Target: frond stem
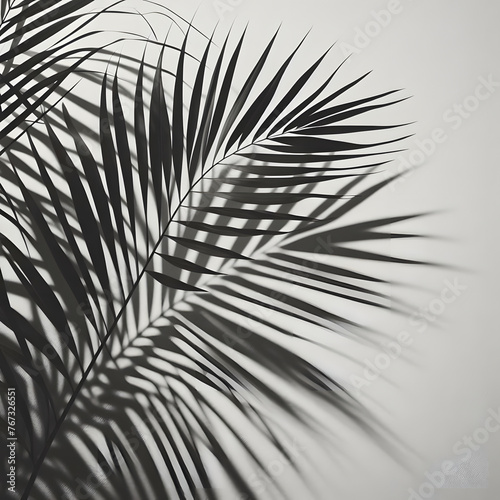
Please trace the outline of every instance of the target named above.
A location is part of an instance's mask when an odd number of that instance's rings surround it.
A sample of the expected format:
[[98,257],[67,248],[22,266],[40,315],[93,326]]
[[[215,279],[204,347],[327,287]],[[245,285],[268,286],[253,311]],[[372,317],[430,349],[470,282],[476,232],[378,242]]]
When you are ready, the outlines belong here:
[[185,194],[172,214],[163,231],[151,251],[149,256],[123,304],[114,321],[109,327],[107,332],[75,389],[48,438],[44,447],[34,465],[33,470],[21,500],[27,500],[30,492],[51,446],[64,421],[83,387],[106,344],[121,318],[148,266],[154,256],[157,249],[161,243],[170,225],[184,202],[198,183],[204,179],[207,174],[224,161],[247,148],[270,138],[267,137],[254,141],[226,155],[221,159],[213,163],[209,169],[203,172],[201,176],[190,187],[186,194]]

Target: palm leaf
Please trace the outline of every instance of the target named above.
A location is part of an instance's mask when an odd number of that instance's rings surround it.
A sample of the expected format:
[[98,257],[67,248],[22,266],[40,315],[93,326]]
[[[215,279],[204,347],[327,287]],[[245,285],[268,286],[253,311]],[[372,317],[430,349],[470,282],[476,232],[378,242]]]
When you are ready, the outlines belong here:
[[[99,100],[100,154],[91,151],[69,106],[61,108],[69,137],[52,126],[52,112],[43,118],[45,129],[29,135],[29,148],[37,169],[28,173],[20,154],[11,153],[6,165],[12,189],[2,191],[0,216],[6,228],[1,237],[0,320],[4,327],[0,363],[3,383],[17,386],[21,424],[27,438],[19,459],[33,465],[18,477],[23,499],[69,496],[77,477],[84,481],[100,469],[101,477],[93,488],[92,498],[184,498],[204,491],[208,498],[219,498],[209,469],[215,460],[235,489],[253,499],[256,494],[220,438],[227,434],[255,466],[265,471],[263,458],[251,435],[286,454],[285,437],[272,414],[283,412],[305,426],[315,427],[313,414],[293,397],[299,393],[323,400],[383,443],[389,436],[352,397],[346,387],[300,352],[301,343],[319,343],[314,331],[358,336],[363,325],[343,312],[342,303],[389,309],[391,300],[383,291],[384,279],[353,270],[352,260],[422,264],[350,245],[413,235],[390,233],[385,227],[412,218],[403,216],[358,223],[342,220],[391,181],[369,182],[375,169],[387,161],[388,146],[406,137],[383,125],[360,125],[348,120],[399,101],[385,100],[392,92],[363,99],[338,102],[361,78],[337,91],[329,89],[337,71],[296,106],[297,84],[288,89],[282,82],[303,42],[286,58],[270,81],[260,78],[277,36],[272,39],[233,100],[230,91],[238,74],[244,35],[235,44],[228,35],[211,71],[207,68],[215,50],[210,38],[199,63],[187,57],[189,33],[179,51],[170,87],[164,83],[164,46],[160,46],[156,67],[151,73],[143,60],[138,64],[133,123],[125,121],[118,74],[103,77]],[[298,78],[301,85],[314,77],[324,55]],[[27,297],[34,313],[27,319],[19,310]],[[384,139],[370,140],[370,132],[390,134]],[[148,74],[153,84],[149,96],[143,84]],[[186,74],[195,74],[192,88],[185,83]],[[325,237],[329,245],[318,247],[318,239]],[[28,245],[29,259],[20,249]],[[28,186],[35,177],[38,189]],[[317,262],[318,252],[328,257]],[[291,393],[282,390],[285,381]]]

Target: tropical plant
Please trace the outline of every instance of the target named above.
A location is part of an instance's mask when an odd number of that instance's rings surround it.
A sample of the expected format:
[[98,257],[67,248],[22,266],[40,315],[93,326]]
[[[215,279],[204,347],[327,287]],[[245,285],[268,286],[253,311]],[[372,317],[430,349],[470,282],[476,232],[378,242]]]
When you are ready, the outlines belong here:
[[[27,128],[25,149],[6,148],[2,156],[0,309],[1,389],[16,388],[18,452],[18,489],[23,499],[84,498],[106,499],[221,498],[211,472],[216,462],[237,491],[247,498],[258,498],[223,438],[228,437],[240,454],[265,470],[258,443],[268,443],[293,462],[275,416],[283,413],[301,425],[314,426],[314,415],[296,394],[323,401],[382,441],[388,436],[337,378],[307,358],[307,345],[321,343],[314,333],[318,327],[339,335],[360,335],[364,323],[344,310],[347,303],[390,309],[390,298],[380,289],[384,279],[356,268],[357,262],[417,263],[361,247],[369,241],[414,236],[394,233],[386,228],[411,216],[397,216],[354,223],[344,220],[392,180],[371,175],[387,162],[394,143],[403,139],[392,125],[359,124],[358,118],[403,100],[397,90],[350,100],[348,95],[367,75],[337,87],[340,64],[320,85],[314,82],[328,55],[324,53],[291,84],[285,82],[302,43],[267,77],[277,32],[247,72],[241,65],[246,33],[234,42],[229,35],[219,50],[210,38],[200,59],[188,56],[189,32],[178,49],[174,68],[165,63],[166,44],[147,44],[146,52],[158,48],[156,67],[138,60],[134,86],[120,80],[121,61],[103,76],[98,100],[88,102],[99,109],[94,121],[95,139],[82,135],[76,103],[66,99]],[[237,72],[247,75],[240,90],[233,94]],[[54,127],[56,110],[62,113],[65,127]],[[43,94],[29,109],[34,111],[43,100]],[[39,2],[22,2],[26,10]],[[7,431],[5,411],[0,429]]]

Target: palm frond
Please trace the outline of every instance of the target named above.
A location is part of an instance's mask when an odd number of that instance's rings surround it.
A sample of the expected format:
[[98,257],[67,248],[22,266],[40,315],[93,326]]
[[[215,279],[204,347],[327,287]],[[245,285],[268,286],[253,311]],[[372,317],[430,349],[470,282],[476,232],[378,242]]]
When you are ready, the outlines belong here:
[[[303,72],[295,85],[287,86],[284,79],[303,43],[297,46],[267,81],[262,75],[278,36],[273,37],[233,98],[231,91],[240,65],[245,32],[234,46],[229,35],[218,53],[209,39],[200,62],[187,57],[189,32],[179,52],[170,86],[164,83],[164,46],[152,73],[143,59],[137,67],[133,124],[125,119],[118,74],[103,76],[99,101],[99,154],[88,145],[69,106],[61,107],[67,135],[54,128],[51,112],[27,136],[36,171],[28,174],[22,152],[10,152],[7,164],[9,188],[3,188],[0,198],[2,268],[0,276],[0,321],[4,326],[0,367],[4,384],[17,386],[21,428],[26,430],[22,460],[33,465],[18,472],[24,498],[72,497],[76,478],[89,478],[98,467],[101,479],[93,487],[92,498],[184,498],[203,490],[209,499],[219,498],[209,470],[215,460],[238,492],[256,498],[250,483],[220,441],[224,434],[231,436],[242,453],[264,471],[265,465],[256,443],[264,441],[286,455],[283,436],[272,414],[281,411],[306,426],[315,420],[308,408],[294,399],[295,393],[321,399],[383,442],[389,434],[372,421],[339,380],[306,358],[304,345],[319,343],[315,330],[357,336],[364,325],[343,312],[343,304],[352,303],[364,307],[391,308],[391,300],[383,291],[383,279],[354,269],[351,260],[424,264],[358,248],[360,243],[415,235],[391,233],[386,227],[413,216],[378,219],[355,224],[342,219],[391,181],[370,182],[406,134],[394,135],[395,126],[358,124],[353,119],[402,101],[393,91],[348,101],[347,93],[365,77],[337,89],[334,85],[338,68],[321,84],[306,94],[301,90],[325,61],[326,53]],[[31,318],[20,312],[27,299],[32,306]],[[149,74],[152,84],[150,93],[143,84]],[[187,74],[195,75],[192,87],[186,84]]]

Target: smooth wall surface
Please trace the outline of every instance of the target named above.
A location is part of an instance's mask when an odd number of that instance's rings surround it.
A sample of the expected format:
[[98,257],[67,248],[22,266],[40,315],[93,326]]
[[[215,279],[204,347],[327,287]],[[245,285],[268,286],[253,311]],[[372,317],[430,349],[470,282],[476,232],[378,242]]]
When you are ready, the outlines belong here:
[[[276,61],[283,60],[309,32],[292,71],[302,71],[331,46],[324,75],[350,55],[339,76],[339,85],[372,71],[353,98],[400,88],[409,99],[384,114],[393,123],[411,123],[407,132],[415,135],[405,140],[405,151],[394,154],[394,161],[377,175],[405,174],[354,215],[359,220],[416,213],[428,215],[399,224],[397,230],[421,234],[427,237],[412,241],[393,241],[384,249],[396,257],[412,258],[437,264],[423,267],[379,267],[395,283],[389,290],[394,300],[409,303],[411,313],[401,315],[373,312],[361,319],[383,334],[375,338],[379,348],[339,341],[340,354],[330,370],[356,389],[360,398],[399,442],[398,453],[380,448],[371,437],[354,429],[324,408],[317,407],[318,418],[336,432],[335,442],[327,444],[298,433],[290,448],[315,494],[312,498],[292,467],[270,453],[268,471],[282,486],[286,500],[422,500],[494,500],[500,497],[500,419],[499,362],[500,346],[498,320],[499,299],[500,133],[500,3],[489,0],[307,0],[172,0],[163,4],[192,21],[197,28],[209,35],[218,23],[215,40],[218,44],[231,28],[237,37],[248,23],[248,35],[244,50],[250,65],[281,24]],[[241,469],[262,499],[275,498],[276,491],[250,467]],[[322,366],[332,362],[326,359],[313,351],[308,354]],[[159,16],[152,25],[169,22]],[[229,494],[226,500],[244,500]],[[242,79],[249,69],[242,67]]]

